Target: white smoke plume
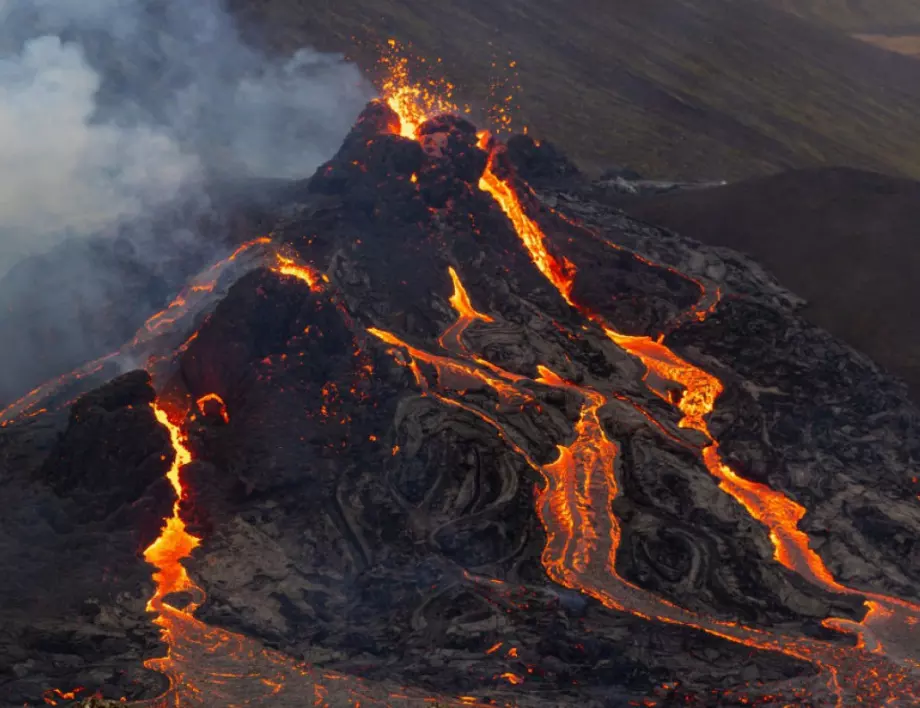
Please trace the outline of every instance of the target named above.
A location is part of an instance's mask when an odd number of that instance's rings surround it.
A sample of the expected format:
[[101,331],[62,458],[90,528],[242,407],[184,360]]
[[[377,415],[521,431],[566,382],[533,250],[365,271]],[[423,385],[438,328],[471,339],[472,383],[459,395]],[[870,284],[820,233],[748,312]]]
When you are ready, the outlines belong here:
[[0,408],[36,385],[122,345],[147,316],[164,306],[189,275],[218,257],[215,234],[223,234],[228,200],[250,198],[253,186],[246,178],[305,178],[334,153],[374,89],[353,65],[336,56],[305,49],[286,59],[271,58],[244,43],[220,0],[0,0],[0,343]]
[[0,276],[21,256],[43,252],[68,235],[94,233],[117,220],[135,215],[197,187],[207,178],[308,176],[321,162],[331,156],[372,91],[355,67],[339,58],[305,49],[286,61],[272,61],[244,44],[217,0],[0,0],[0,205]]

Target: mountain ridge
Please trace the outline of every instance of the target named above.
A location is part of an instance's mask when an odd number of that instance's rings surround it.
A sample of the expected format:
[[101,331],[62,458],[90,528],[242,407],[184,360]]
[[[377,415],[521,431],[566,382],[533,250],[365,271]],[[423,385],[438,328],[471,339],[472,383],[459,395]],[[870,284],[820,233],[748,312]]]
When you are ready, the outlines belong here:
[[347,53],[372,73],[379,55],[377,46],[392,36],[429,60],[442,59],[437,69],[457,85],[457,96],[488,96],[491,78],[512,60],[517,60],[519,117],[534,135],[553,140],[586,169],[598,171],[613,164],[624,164],[651,175],[672,178],[727,179],[824,164],[841,164],[920,177],[920,151],[914,139],[914,117],[920,110],[920,64],[763,4],[691,0],[611,3],[583,0],[574,4],[552,0],[495,4],[472,0],[439,8],[419,0],[380,3],[367,0],[304,5],[272,0],[229,0],[229,6],[250,38],[278,52],[289,52],[304,44]]

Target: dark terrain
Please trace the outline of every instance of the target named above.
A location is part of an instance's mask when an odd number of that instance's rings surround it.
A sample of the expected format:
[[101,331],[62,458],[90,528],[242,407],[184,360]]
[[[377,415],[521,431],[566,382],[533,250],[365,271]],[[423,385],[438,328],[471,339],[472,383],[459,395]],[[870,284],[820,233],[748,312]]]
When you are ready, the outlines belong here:
[[645,197],[626,197],[613,200],[631,215],[668,228],[712,246],[723,246],[748,253],[808,302],[803,316],[864,352],[909,384],[915,400],[920,399],[920,325],[916,317],[916,303],[920,301],[918,230],[920,222],[920,183],[852,169],[821,169],[790,172],[715,188]]

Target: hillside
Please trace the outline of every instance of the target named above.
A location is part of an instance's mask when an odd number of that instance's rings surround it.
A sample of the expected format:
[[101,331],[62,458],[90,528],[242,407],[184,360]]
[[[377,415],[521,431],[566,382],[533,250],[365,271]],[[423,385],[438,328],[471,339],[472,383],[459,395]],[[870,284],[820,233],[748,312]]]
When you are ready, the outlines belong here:
[[468,99],[485,99],[494,64],[517,60],[520,84],[517,128],[528,124],[534,133],[551,138],[588,170],[623,163],[650,175],[693,178],[736,178],[774,172],[785,168],[840,164],[920,177],[920,143],[916,142],[915,117],[920,109],[920,69],[914,61],[880,50],[771,7],[720,0],[624,0],[614,3],[603,0],[509,0],[500,4],[471,0],[444,5],[416,0],[343,0],[305,3],[286,0],[227,0],[249,38],[285,53],[304,45],[345,52],[371,71],[379,55],[374,43],[391,36],[414,46],[414,52],[430,59],[442,58],[443,73],[457,84],[457,94]]
[[911,0],[766,0],[771,5],[800,17],[832,27],[851,34],[858,39],[889,51],[920,58],[920,4]]
[[920,271],[920,251],[916,246],[917,225],[920,221],[920,183],[847,169],[829,169],[792,172],[707,190],[628,200],[620,204],[629,214],[665,226],[706,243],[746,251],[773,272],[783,284],[810,301],[805,315],[813,322],[849,342],[907,381],[915,398],[920,397],[920,325],[915,316],[916,302],[920,301],[920,287],[915,274]]
[[901,32],[909,30],[920,30],[920,5],[914,0],[765,0],[772,6],[808,19],[817,20],[831,25],[847,32],[858,33],[877,33],[884,34]]

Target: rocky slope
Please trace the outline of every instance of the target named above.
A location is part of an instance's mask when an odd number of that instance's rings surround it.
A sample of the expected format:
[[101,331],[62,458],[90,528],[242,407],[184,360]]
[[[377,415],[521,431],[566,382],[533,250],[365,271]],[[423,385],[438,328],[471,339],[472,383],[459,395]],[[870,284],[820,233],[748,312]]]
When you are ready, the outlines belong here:
[[[482,143],[471,125],[451,117],[429,121],[411,138],[401,137],[398,117],[381,104],[371,104],[335,158],[279,205],[272,238],[281,255],[239,278],[176,356],[171,377],[160,370],[156,403],[185,434],[192,463],[180,470],[180,515],[200,542],[187,563],[193,584],[158,610],[170,656],[152,665],[174,681],[168,696],[187,705],[303,705],[304,695],[332,705],[644,705],[829,705],[861,701],[910,705],[918,696],[916,639],[902,631],[917,619],[920,513],[914,472],[920,451],[920,417],[901,387],[867,359],[797,316],[798,301],[748,258],[652,228],[590,199],[591,188],[551,146],[516,137],[506,149]],[[141,660],[166,654],[142,609],[154,588],[142,556],[173,498],[163,478],[179,439],[166,435],[147,375],[133,372],[81,397],[71,408],[11,423],[0,431],[3,566],[18,568],[1,584],[0,704],[37,704],[44,689],[83,689],[134,698],[161,693],[164,679],[140,668]],[[718,393],[713,414],[704,416],[707,396]]]
[[[859,42],[836,29],[795,16],[762,0],[617,0],[509,0],[499,4],[475,0],[445,5],[416,0],[345,0],[317,4],[276,0],[227,0],[247,36],[274,51],[286,53],[307,45],[350,54],[367,72],[373,72],[379,56],[378,44],[393,36],[423,57],[442,60],[436,69],[457,84],[457,95],[487,97],[497,76],[510,75],[516,126],[559,143],[584,169],[600,171],[612,164],[625,164],[651,176],[672,179],[734,179],[817,165],[845,165],[910,176],[920,175],[914,120],[920,106],[917,62]],[[504,87],[490,101],[508,108]],[[472,106],[478,111],[490,105],[484,102]],[[877,2],[864,4],[874,13]]]
[[771,5],[810,20],[826,23],[845,31],[853,33],[882,33],[893,34],[920,29],[920,7],[908,0],[765,0]]

